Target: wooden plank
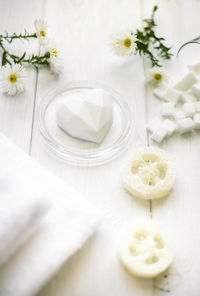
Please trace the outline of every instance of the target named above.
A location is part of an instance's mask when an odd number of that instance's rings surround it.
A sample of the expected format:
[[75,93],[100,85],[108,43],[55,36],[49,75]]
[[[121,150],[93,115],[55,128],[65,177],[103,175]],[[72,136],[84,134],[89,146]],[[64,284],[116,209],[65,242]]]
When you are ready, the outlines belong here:
[[83,249],[64,265],[62,269],[48,285],[41,291],[40,296],[85,295],[107,295],[108,291],[113,295],[152,295],[152,281],[145,281],[133,278],[122,268],[117,257],[118,245],[121,235],[130,220],[149,216],[149,202],[134,199],[122,189],[121,180],[121,172],[128,154],[136,147],[146,143],[145,122],[144,110],[145,106],[143,85],[144,81],[142,60],[134,57],[129,60],[115,57],[110,51],[108,44],[110,35],[129,27],[135,29],[140,21],[140,1],[121,0],[117,2],[113,0],[88,1],[47,1],[45,16],[63,51],[65,70],[58,80],[46,70],[40,71],[39,76],[36,111],[44,95],[50,88],[55,89],[58,84],[65,85],[70,81],[85,80],[98,81],[110,86],[120,92],[130,104],[135,113],[135,125],[129,152],[113,162],[101,167],[89,168],[83,168],[71,167],[51,156],[47,151],[40,138],[37,125],[37,117],[35,118],[32,151],[32,156],[46,167],[53,171],[65,181],[69,182],[82,192],[88,200],[103,210],[104,218],[98,233],[89,241]]
[[[35,70],[31,69],[27,70],[28,77],[26,85],[26,90],[24,93],[17,96],[11,97],[4,95],[0,95],[0,131],[4,133],[26,151],[29,151],[30,142],[32,126],[33,110],[35,96],[36,74]],[[43,1],[35,2],[12,0],[14,1],[5,1],[1,4],[0,17],[0,21],[1,33],[8,32],[12,34],[14,32],[18,33],[23,32],[25,28],[31,32],[34,32],[34,20],[41,15],[42,9]],[[20,41],[20,42],[15,41],[12,46],[13,53],[19,54],[25,50],[38,50],[37,42]]]
[[[200,193],[198,173],[200,167],[199,158],[199,152],[200,142],[199,133],[195,132],[194,134],[182,136],[176,135],[168,140],[164,141],[161,147],[170,152],[175,161],[177,169],[177,180],[172,194],[167,198],[152,203],[153,219],[161,223],[167,229],[173,238],[176,252],[176,256],[172,268],[165,274],[154,281],[154,295],[171,295],[176,296],[189,295],[199,295],[200,291],[199,284],[199,272],[200,258],[199,254],[200,236],[200,231],[198,225],[199,218],[200,204],[198,197]],[[160,8],[157,14],[156,20],[159,25],[158,30],[162,35],[166,37],[168,43],[173,45],[173,50],[175,54],[182,43],[191,39],[199,35],[199,19],[200,3],[197,1],[165,1],[156,1]],[[178,59],[174,56],[173,60],[165,65],[170,74],[172,82],[181,77],[187,70],[187,65],[199,61],[199,46],[189,46],[180,55]],[[152,118],[154,115],[159,113],[161,103],[152,96],[152,90],[149,86],[148,91],[148,118]],[[144,0],[144,17],[149,14],[155,1]],[[150,140],[150,144],[153,144]]]

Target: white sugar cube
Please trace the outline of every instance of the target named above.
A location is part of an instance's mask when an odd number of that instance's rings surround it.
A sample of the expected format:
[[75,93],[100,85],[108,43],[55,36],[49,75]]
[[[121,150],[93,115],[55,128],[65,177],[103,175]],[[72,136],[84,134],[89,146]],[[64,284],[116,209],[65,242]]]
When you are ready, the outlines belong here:
[[161,100],[164,100],[165,95],[167,90],[166,87],[161,87],[163,86],[159,87],[155,89],[154,89],[153,93],[155,97]]
[[173,88],[169,88],[166,93],[164,97],[165,102],[166,101],[173,102],[175,104],[177,104],[181,96],[182,92]]
[[194,119],[193,117],[195,126],[194,128],[196,129],[200,129],[200,113],[196,113],[194,116]]
[[197,101],[196,100],[196,98],[194,94],[190,92],[186,92],[182,93],[180,98],[182,102],[183,101],[185,103],[189,103]]
[[195,125],[192,119],[190,118],[184,118],[186,119],[182,119],[178,121],[178,127],[180,134],[185,134],[183,133],[191,132],[194,128]]
[[200,75],[200,62],[192,65],[189,65],[188,68],[189,70],[193,70],[194,71],[196,75]]
[[172,121],[168,119],[166,119],[165,121],[164,119],[163,126],[167,131],[167,135],[170,136],[174,133],[177,127],[177,124]]
[[184,111],[176,111],[174,114],[174,119],[177,121],[181,119],[183,119],[187,116],[186,115]]
[[183,91],[186,91],[191,88],[194,84],[198,82],[198,80],[195,74],[193,74],[195,73],[191,71],[183,77],[174,87],[175,89]]
[[158,143],[161,143],[167,135],[168,133],[166,129],[162,125],[158,127],[157,127],[155,131],[154,129],[154,131],[151,138]]
[[174,103],[170,103],[171,102],[167,103],[163,103],[161,109],[161,115],[164,116],[173,116],[175,112],[175,110]]
[[146,125],[148,131],[152,132],[153,133],[156,128],[160,126],[162,122],[161,118],[159,117],[154,117],[149,123],[148,121],[147,127]]
[[191,116],[196,112],[196,108],[195,103],[186,103],[183,105],[183,109],[186,115],[187,116]]
[[200,99],[200,83],[196,83],[198,84],[194,84],[192,87],[192,90],[197,99]]
[[195,106],[196,112],[200,112],[200,102],[195,102]]

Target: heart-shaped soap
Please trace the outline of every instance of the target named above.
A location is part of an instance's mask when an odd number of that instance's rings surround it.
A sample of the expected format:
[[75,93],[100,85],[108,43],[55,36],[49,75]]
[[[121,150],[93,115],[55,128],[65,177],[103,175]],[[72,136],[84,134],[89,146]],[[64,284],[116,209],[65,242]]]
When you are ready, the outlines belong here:
[[102,89],[98,88],[99,89],[84,90],[75,92],[64,97],[62,102],[58,106],[56,112],[56,117],[58,126],[68,134],[73,137],[87,141],[98,143],[101,143],[110,128],[112,124],[112,109],[113,109],[111,97],[109,93]]

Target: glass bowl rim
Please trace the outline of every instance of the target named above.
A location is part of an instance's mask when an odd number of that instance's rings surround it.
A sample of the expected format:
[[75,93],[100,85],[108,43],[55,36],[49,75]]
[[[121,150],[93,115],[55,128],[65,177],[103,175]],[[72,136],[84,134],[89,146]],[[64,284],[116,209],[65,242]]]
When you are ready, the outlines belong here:
[[[98,165],[103,164],[112,160],[118,156],[122,152],[126,149],[126,144],[128,144],[133,125],[133,118],[131,109],[125,99],[117,92],[104,84],[98,82],[84,81],[76,81],[74,82],[67,83],[65,87],[60,86],[49,91],[45,94],[41,101],[39,105],[38,114],[38,125],[40,133],[42,136],[42,138],[50,149],[56,155],[67,163],[81,166],[88,165],[86,166]],[[57,142],[49,133],[46,127],[45,120],[45,114],[49,104],[54,100],[56,96],[63,93],[72,90],[84,89],[82,88],[101,88],[110,93],[112,97],[115,102],[119,106],[124,118],[125,124],[123,131],[117,139],[112,144],[105,147],[99,148],[96,150],[84,151],[80,149],[67,148]]]

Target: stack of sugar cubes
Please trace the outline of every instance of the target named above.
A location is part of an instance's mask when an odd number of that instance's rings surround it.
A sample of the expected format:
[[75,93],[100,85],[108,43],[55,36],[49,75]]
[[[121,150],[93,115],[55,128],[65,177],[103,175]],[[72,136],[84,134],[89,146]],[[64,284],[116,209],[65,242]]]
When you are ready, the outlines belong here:
[[154,117],[147,125],[147,130],[151,133],[151,137],[155,142],[161,143],[167,136],[171,136],[176,130],[181,135],[188,132],[192,132],[195,128],[200,130],[200,76],[200,63],[197,63],[188,67],[189,71],[185,76],[172,87],[163,86],[159,87],[154,90],[154,96],[161,100],[163,102],[161,108],[160,116]]

